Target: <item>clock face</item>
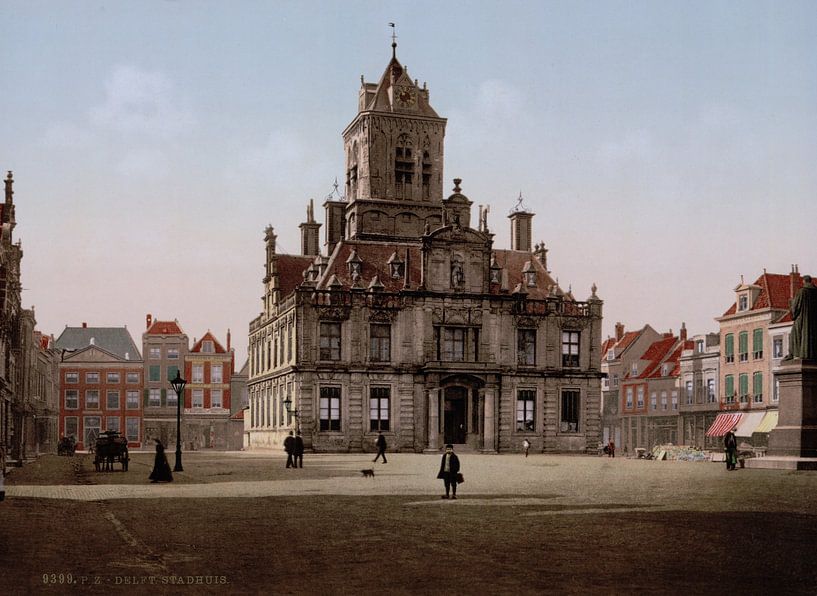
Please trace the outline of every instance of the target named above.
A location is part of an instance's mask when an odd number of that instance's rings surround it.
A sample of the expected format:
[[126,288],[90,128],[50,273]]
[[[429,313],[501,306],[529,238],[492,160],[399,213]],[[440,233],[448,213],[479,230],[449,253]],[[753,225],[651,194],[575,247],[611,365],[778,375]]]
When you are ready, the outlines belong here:
[[398,104],[404,107],[408,107],[413,106],[416,100],[415,95],[413,91],[409,89],[405,89],[398,92],[397,98]]

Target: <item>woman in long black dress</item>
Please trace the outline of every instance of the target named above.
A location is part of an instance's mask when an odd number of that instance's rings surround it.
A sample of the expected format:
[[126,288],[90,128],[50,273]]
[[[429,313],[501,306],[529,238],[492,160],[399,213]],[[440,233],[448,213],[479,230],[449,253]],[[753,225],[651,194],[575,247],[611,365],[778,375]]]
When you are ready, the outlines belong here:
[[149,477],[152,483],[161,482],[159,481],[170,482],[173,480],[172,473],[165,454],[164,446],[159,439],[155,439],[156,443],[156,452],[153,469]]

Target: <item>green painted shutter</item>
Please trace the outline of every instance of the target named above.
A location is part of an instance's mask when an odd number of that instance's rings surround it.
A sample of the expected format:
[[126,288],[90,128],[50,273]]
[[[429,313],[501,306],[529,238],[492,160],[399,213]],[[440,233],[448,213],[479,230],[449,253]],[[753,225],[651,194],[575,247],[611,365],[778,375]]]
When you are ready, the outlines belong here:
[[734,379],[733,375],[727,375],[725,378],[725,394],[727,398],[732,396],[734,392]]
[[748,353],[748,332],[740,332],[739,337],[739,354],[744,354]]
[[748,374],[740,374],[739,379],[739,395],[742,396],[748,395]]
[[727,334],[725,337],[725,356],[734,356],[734,338],[733,334]]
[[762,395],[763,391],[763,376],[761,372],[754,372],[753,383],[754,386],[753,391],[754,395]]
[[763,329],[755,329],[753,332],[753,352],[763,352]]

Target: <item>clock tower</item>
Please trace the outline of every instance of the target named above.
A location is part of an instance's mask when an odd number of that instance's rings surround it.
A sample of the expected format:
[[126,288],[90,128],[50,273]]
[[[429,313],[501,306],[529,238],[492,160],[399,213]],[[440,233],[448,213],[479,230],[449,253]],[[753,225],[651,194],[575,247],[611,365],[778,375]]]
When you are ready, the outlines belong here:
[[421,87],[409,75],[407,69],[396,59],[396,43],[392,43],[393,56],[378,83],[367,83],[361,78],[358,113],[343,133],[345,157],[347,205],[344,212],[346,237],[350,239],[418,239],[426,229],[435,229],[442,224],[442,182],[446,118],[441,118],[429,104],[429,92],[425,84]]

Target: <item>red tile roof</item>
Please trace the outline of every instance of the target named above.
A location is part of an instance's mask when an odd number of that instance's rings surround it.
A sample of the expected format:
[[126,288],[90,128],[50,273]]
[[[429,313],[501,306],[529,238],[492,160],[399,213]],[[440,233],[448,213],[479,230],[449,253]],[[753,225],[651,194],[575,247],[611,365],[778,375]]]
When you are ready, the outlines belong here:
[[[550,288],[556,283],[532,252],[505,250],[493,250],[497,264],[508,271],[508,291],[512,292],[518,283],[522,283],[526,290],[529,299],[544,299],[550,295]],[[535,267],[537,283],[535,287],[527,287],[523,280],[523,269],[528,260]],[[503,293],[495,285],[492,289],[492,293]]]
[[[793,288],[795,293],[802,285],[802,279],[799,273],[789,274],[777,274],[764,272],[753,284],[760,287],[760,293],[748,311],[755,311],[768,308],[784,310],[789,309],[789,302],[792,297],[792,274],[794,278]],[[722,316],[736,315],[738,305],[734,302]]]
[[214,353],[224,354],[226,351],[222,345],[218,341],[212,333],[208,330],[201,339],[198,340],[190,351],[191,352],[201,352],[202,343],[207,340],[212,341],[214,345]]
[[299,255],[291,255],[283,254],[277,256],[277,268],[279,279],[280,298],[284,298],[294,291],[304,281],[303,273],[310,265],[314,261],[315,257]]
[[[619,349],[619,354],[632,344],[639,336],[643,330],[635,331],[626,332],[618,342],[617,342],[615,338],[609,338],[602,344],[602,359],[604,359],[608,350],[614,346]],[[613,342],[608,344],[608,342]]]
[[146,335],[168,335],[183,334],[183,332],[177,322],[178,321],[163,321],[155,320],[145,332]]
[[666,333],[663,338],[651,344],[640,359],[648,361],[647,367],[639,374],[638,378],[649,378],[657,370],[677,341],[676,337]]
[[601,352],[602,360],[605,359],[608,350],[614,346],[616,342],[615,338],[608,338],[603,342]]
[[245,416],[244,413],[249,408],[244,408],[231,415],[230,418],[232,420],[243,420]]

